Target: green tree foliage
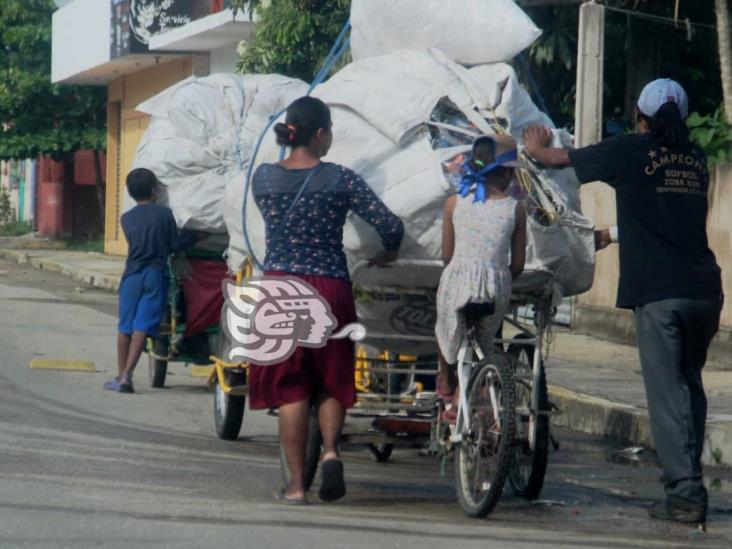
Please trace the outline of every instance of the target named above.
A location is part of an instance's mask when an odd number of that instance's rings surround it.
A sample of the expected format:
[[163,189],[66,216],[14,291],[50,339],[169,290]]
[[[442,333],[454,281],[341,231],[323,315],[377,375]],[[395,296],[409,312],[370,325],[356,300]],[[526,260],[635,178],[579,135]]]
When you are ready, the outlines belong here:
[[104,150],[105,146],[106,92],[104,88],[52,85],[51,80],[51,18],[55,7],[52,0],[2,0],[0,8],[0,125],[0,159],[19,159],[47,155],[59,159],[68,158],[70,154],[80,149]]
[[[574,6],[569,9],[551,8],[536,9],[529,11],[530,16],[542,30],[542,35],[529,49],[530,68],[549,111],[550,117],[558,124],[562,125],[570,123],[574,116],[576,59],[577,55],[578,9]],[[524,65],[517,65],[519,74],[525,81],[528,75],[523,74]]]
[[718,164],[732,161],[732,127],[727,123],[722,109],[717,109],[713,114],[709,115],[703,116],[696,112],[692,113],[687,120],[687,124],[691,131],[691,138],[705,150],[710,164]]
[[[604,101],[605,119],[622,118],[626,100],[626,85],[628,65],[644,58],[652,58],[653,73],[649,78],[665,76],[678,80],[688,90],[693,108],[705,112],[712,112],[719,106],[721,99],[721,85],[715,32],[713,28],[687,26],[685,20],[714,26],[714,0],[681,0],[678,25],[643,19],[634,19],[650,39],[649,50],[631,51],[628,47],[629,40],[630,16],[607,9],[605,31],[605,80]],[[579,7],[575,4],[523,8],[544,33],[530,49],[531,70],[545,100],[551,117],[560,125],[571,125],[574,117],[578,21]],[[603,3],[611,7],[637,11],[665,17],[674,17],[675,2],[668,0],[608,0]],[[632,125],[633,120],[624,120]]]
[[241,45],[241,58],[237,68],[238,73],[279,73],[309,81],[313,78],[332,45],[339,32],[349,16],[350,0],[272,0],[268,2],[258,0],[249,6],[256,11],[258,22],[255,37],[251,42]]
[[5,187],[0,184],[0,230],[16,221],[15,211],[10,201],[10,197]]

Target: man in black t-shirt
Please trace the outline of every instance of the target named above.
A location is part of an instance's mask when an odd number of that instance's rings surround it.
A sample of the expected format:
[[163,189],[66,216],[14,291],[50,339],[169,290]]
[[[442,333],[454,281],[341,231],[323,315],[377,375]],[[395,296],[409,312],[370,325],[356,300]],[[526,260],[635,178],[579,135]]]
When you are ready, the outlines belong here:
[[527,129],[524,136],[527,152],[540,163],[550,166],[573,166],[581,183],[603,181],[615,188],[620,246],[620,273],[617,306],[635,311],[636,331],[654,440],[664,471],[667,501],[648,510],[653,517],[684,522],[702,522],[706,521],[707,493],[703,485],[700,460],[704,442],[706,402],[701,373],[709,346],[718,329],[722,304],[721,273],[708,243],[706,231],[709,175],[703,150],[689,142],[685,119],[688,114],[688,98],[678,82],[663,79],[652,82],[643,90],[637,108],[639,134],[615,136],[595,145],[574,150],[552,149],[549,131],[538,126]]

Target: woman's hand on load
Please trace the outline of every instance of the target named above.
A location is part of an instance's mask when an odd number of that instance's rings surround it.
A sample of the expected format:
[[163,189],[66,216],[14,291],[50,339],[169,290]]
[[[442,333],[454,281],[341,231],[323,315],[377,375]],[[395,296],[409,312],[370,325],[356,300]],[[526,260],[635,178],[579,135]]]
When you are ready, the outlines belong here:
[[553,135],[550,129],[540,125],[531,125],[524,130],[523,134],[523,138],[526,150],[532,157],[536,157],[535,152],[551,147]]
[[375,267],[385,268],[390,266],[398,257],[398,251],[392,251],[383,250],[378,253],[372,258],[368,262],[368,267]]
[[613,242],[609,228],[604,229],[596,230],[594,232],[595,246],[595,250],[598,251],[602,250],[606,248]]

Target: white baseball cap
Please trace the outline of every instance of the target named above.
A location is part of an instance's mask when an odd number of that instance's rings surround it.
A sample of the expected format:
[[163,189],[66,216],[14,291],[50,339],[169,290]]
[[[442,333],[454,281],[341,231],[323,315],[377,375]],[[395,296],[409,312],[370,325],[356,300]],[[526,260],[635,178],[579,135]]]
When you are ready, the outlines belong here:
[[683,118],[688,117],[688,97],[682,86],[676,81],[669,79],[658,79],[645,86],[640,95],[637,105],[640,112],[646,116],[653,117],[664,104],[672,102],[677,104]]

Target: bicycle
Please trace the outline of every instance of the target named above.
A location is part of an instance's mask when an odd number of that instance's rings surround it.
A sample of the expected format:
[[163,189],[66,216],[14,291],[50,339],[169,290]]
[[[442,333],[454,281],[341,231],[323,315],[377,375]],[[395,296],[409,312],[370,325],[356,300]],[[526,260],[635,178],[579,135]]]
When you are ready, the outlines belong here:
[[495,312],[494,303],[468,304],[463,310],[467,328],[467,334],[460,348],[457,367],[459,397],[456,424],[450,428],[449,444],[455,447],[455,480],[458,499],[465,513],[472,517],[484,517],[492,511],[500,498],[514,458],[513,454],[516,416],[513,372],[504,354],[493,349],[482,349],[478,341],[478,333],[481,320]]

